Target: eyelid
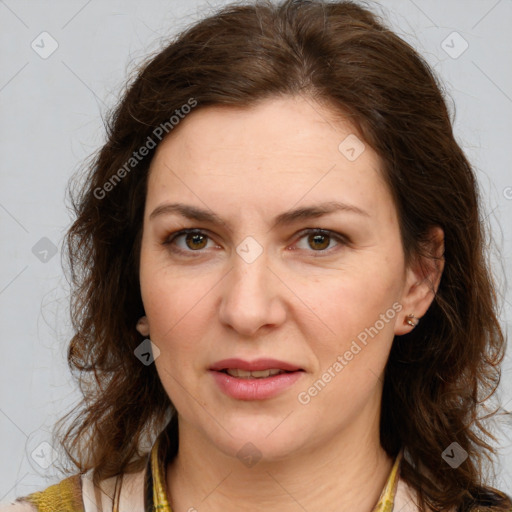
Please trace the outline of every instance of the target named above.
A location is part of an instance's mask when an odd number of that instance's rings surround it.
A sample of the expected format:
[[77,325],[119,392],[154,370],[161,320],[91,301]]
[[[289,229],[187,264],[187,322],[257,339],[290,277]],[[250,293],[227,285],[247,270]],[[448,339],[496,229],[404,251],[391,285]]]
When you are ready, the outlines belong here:
[[[295,236],[295,240],[294,244],[309,234],[319,234],[326,235],[337,241],[339,246],[345,246],[350,244],[350,241],[348,237],[335,231],[321,228],[306,228],[298,232]],[[210,235],[208,229],[196,228],[184,228],[170,234],[161,244],[171,246],[174,241],[181,236],[188,234],[199,234],[206,235],[208,239],[214,241],[214,237]],[[192,257],[200,257],[205,251],[201,250],[194,251],[181,249],[174,246],[171,250],[176,253],[189,255]],[[329,254],[330,255],[337,248],[331,248],[331,249],[315,251],[314,250],[306,251],[314,254],[318,252],[318,257]],[[195,252],[197,255],[193,256]]]

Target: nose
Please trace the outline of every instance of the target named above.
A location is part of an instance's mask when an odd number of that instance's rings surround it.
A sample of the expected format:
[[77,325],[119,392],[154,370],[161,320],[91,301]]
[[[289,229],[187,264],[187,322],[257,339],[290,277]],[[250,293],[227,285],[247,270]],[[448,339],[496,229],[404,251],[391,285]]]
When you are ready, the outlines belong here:
[[283,294],[287,290],[274,271],[270,267],[265,251],[254,261],[249,263],[237,254],[234,255],[234,266],[223,281],[222,293],[219,314],[220,321],[225,325],[230,327],[242,336],[247,337],[252,337],[257,334],[260,329],[280,326],[286,320],[286,309]]

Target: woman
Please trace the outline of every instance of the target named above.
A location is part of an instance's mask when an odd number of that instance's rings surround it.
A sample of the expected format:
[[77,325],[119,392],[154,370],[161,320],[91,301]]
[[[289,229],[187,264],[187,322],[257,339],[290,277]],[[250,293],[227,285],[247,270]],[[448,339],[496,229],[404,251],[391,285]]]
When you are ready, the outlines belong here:
[[484,252],[485,235],[479,216],[477,185],[471,166],[454,138],[449,114],[434,75],[416,52],[368,11],[351,2],[287,1],[279,5],[230,6],[189,28],[143,68],[111,118],[107,142],[101,150],[75,203],[77,218],[66,237],[75,288],[73,314],[76,333],[69,346],[69,366],[78,373],[85,400],[64,435],[63,444],[79,472],[46,490],[23,498],[5,511],[152,510],[194,511],[245,510],[427,511],[512,510],[511,498],[483,483],[481,464],[492,449],[479,415],[481,403],[496,390],[505,343],[497,317],[494,289]]

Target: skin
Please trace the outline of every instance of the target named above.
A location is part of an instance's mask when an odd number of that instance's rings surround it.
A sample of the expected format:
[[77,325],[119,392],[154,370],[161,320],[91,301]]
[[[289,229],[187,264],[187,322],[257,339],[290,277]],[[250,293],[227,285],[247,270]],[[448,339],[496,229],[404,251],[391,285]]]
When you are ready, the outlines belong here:
[[[303,96],[269,99],[250,109],[212,106],[192,112],[162,141],[151,163],[144,218],[140,268],[141,291],[146,314],[139,322],[137,329],[160,349],[155,368],[179,415],[180,444],[178,455],[167,467],[167,484],[172,510],[183,512],[193,507],[202,511],[298,511],[371,511],[377,502],[393,463],[379,444],[379,425],[382,377],[394,336],[410,332],[405,316],[413,312],[420,319],[431,304],[443,267],[431,265],[427,273],[405,262],[396,209],[382,176],[379,157],[368,145],[355,161],[348,160],[337,146],[356,129],[332,111]],[[298,382],[272,399],[246,401],[223,395],[208,370],[212,363],[231,356],[251,361],[264,356],[294,363],[305,370]],[[371,326],[397,302],[402,308],[307,405],[298,402],[298,393],[308,390],[366,328]],[[343,211],[272,229],[274,217],[287,210],[334,200],[356,206],[367,214]],[[186,219],[175,214],[149,215],[167,201],[185,203],[214,211],[227,222],[221,226]],[[245,261],[235,250],[248,235],[255,239],[264,251],[252,263]],[[249,441],[263,457],[252,467],[245,466],[236,454]],[[198,241],[181,236],[170,245],[162,243],[183,228],[199,228],[207,237]],[[342,235],[347,241],[338,241],[334,235],[317,241],[302,230],[319,227]],[[442,230],[434,229],[432,250],[439,255],[444,251]],[[189,252],[172,253],[171,246]]]

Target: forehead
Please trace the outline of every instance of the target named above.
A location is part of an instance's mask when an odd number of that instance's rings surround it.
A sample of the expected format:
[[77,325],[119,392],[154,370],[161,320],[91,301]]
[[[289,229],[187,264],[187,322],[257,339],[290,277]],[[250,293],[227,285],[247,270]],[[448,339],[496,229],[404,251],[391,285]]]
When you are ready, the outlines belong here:
[[170,199],[185,198],[193,203],[213,201],[240,207],[242,203],[248,206],[252,202],[255,207],[273,203],[289,206],[301,201],[306,203],[321,200],[346,200],[366,210],[385,205],[392,199],[382,176],[380,158],[358,135],[354,127],[338,113],[309,99],[298,97],[286,97],[266,100],[250,108],[215,106],[202,107],[188,115],[160,144],[151,163],[147,199],[151,204]]
[[299,158],[303,155],[324,160],[337,160],[340,155],[339,145],[347,136],[352,135],[352,141],[357,143],[356,137],[361,140],[354,126],[344,117],[333,109],[301,96],[266,99],[255,106],[244,108],[217,105],[202,107],[193,111],[173,129],[158,147],[157,154],[163,151],[186,154],[190,150],[188,157],[197,158],[208,153],[209,159],[201,158],[201,168],[214,163],[216,158],[223,158],[227,152],[230,158],[234,155],[246,155],[261,162],[266,162],[278,156],[285,161]]

